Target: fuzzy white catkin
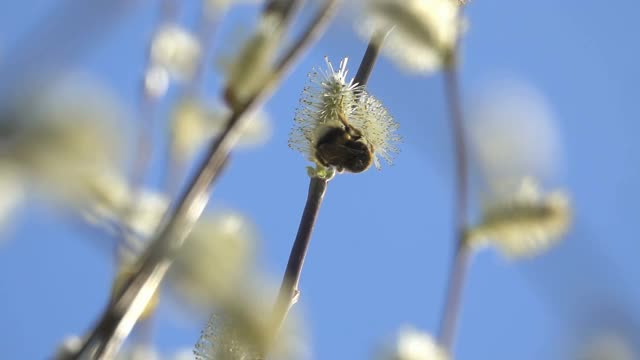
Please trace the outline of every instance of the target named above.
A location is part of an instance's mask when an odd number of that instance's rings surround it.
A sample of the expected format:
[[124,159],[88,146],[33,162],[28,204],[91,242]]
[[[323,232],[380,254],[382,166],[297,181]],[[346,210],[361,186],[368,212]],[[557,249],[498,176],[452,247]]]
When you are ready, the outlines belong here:
[[463,28],[463,22],[459,16],[459,5],[457,1],[451,0],[370,0],[364,2],[364,16],[358,24],[357,29],[362,36],[368,39],[373,33],[391,30],[383,48],[383,53],[387,55],[404,70],[417,73],[428,73],[439,69],[453,50]]
[[[177,104],[173,112],[171,119],[172,150],[181,158],[189,158],[208,141],[221,133],[225,126],[225,122],[229,117],[231,110],[221,105],[213,105],[206,104],[199,100],[187,98]],[[242,130],[237,146],[241,148],[248,148],[262,145],[267,142],[272,133],[272,125],[267,113],[260,109],[244,115],[249,118]]]
[[169,205],[169,198],[163,194],[148,188],[132,189],[123,175],[113,172],[95,178],[91,185],[86,201],[77,209],[85,221],[89,224],[112,235],[124,237],[119,250],[120,259],[124,261],[133,261],[144,249],[148,240],[157,229]]
[[175,262],[169,273],[169,278],[174,289],[179,296],[195,307],[202,307],[206,309],[215,303],[226,300],[234,296],[239,289],[239,285],[248,274],[257,242],[257,236],[252,222],[245,216],[237,212],[226,210],[204,215],[196,224],[183,247],[177,255]]
[[475,246],[492,245],[510,259],[515,259],[537,255],[556,244],[568,230],[571,218],[571,210],[569,196],[561,190],[548,190],[552,177],[558,173],[558,165],[562,163],[562,153],[559,138],[552,113],[543,96],[529,85],[511,78],[489,83],[468,112],[468,133],[474,162],[481,175],[479,193],[482,211],[480,223],[469,232],[469,243]]
[[194,74],[201,55],[201,47],[195,36],[182,27],[175,25],[166,25],[157,31],[151,43],[151,51],[150,55],[153,66],[159,66],[165,68],[172,78],[179,81],[186,81],[192,78]]
[[426,333],[419,331],[412,327],[406,326],[400,329],[394,342],[390,344],[379,358],[381,360],[450,360],[446,351],[440,347],[432,336]]
[[272,74],[272,68],[281,38],[281,17],[275,13],[262,17],[254,33],[242,43],[241,47],[233,56],[225,57],[220,61],[225,71],[227,82],[227,88],[225,94],[225,99],[232,108],[239,106],[245,102],[266,84]]
[[62,200],[67,205],[77,205],[88,201],[91,196],[93,181],[105,174],[116,172],[123,162],[123,156],[127,151],[129,128],[123,120],[128,118],[117,98],[95,80],[77,75],[72,75],[64,78],[30,87],[22,99],[16,102],[14,109],[8,114],[0,114],[0,126],[5,129],[2,136],[5,145],[0,152],[0,160],[14,164],[14,168],[23,176],[23,181],[35,187],[38,195],[46,195],[48,199]]
[[303,90],[300,100],[300,104],[294,116],[294,125],[289,138],[289,147],[300,152],[313,162],[319,162],[315,157],[315,151],[318,141],[327,130],[333,128],[340,128],[344,126],[339,119],[339,113],[356,129],[362,133],[362,139],[372,149],[374,162],[377,169],[381,168],[379,157],[383,158],[388,164],[392,164],[395,154],[399,151],[396,145],[402,139],[396,132],[399,126],[381,102],[351,80],[347,81],[347,71],[348,58],[344,58],[336,70],[329,60],[325,58],[327,69],[314,69],[308,74],[309,81]]
[[302,360],[309,359],[310,355],[304,325],[300,316],[296,311],[289,313],[287,320],[278,332],[278,336],[274,340],[271,326],[272,300],[277,294],[277,288],[273,286],[265,287],[265,283],[271,283],[258,275],[252,281],[248,282],[249,286],[234,299],[217,307],[217,311],[210,318],[195,347],[196,360],[251,360],[260,358],[255,354],[270,341],[269,359],[288,360]]
[[159,98],[165,95],[169,87],[170,80],[170,76],[166,68],[162,66],[154,65],[149,68],[145,73],[144,84],[145,93],[152,98]]
[[491,245],[495,247],[510,259],[515,259],[537,255],[556,244],[568,230],[571,217],[571,210],[568,196],[559,190],[545,195],[540,191],[537,184],[531,179],[524,179],[519,191],[513,194],[513,198],[508,201],[504,199],[484,209],[481,222],[470,231],[467,239],[470,245],[474,246]]

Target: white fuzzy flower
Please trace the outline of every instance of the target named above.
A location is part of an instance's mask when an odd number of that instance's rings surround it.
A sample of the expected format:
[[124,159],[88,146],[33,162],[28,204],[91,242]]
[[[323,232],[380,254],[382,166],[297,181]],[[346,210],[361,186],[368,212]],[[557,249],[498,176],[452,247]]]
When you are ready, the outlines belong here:
[[369,37],[376,32],[384,32],[393,28],[385,42],[383,52],[388,55],[402,67],[413,72],[431,72],[441,67],[453,50],[462,27],[458,12],[459,4],[453,0],[371,0],[366,2],[365,17],[360,25],[359,30],[364,36]]
[[239,213],[230,211],[225,211],[203,216],[197,223],[177,256],[174,264],[169,273],[169,278],[176,293],[193,305],[209,309],[214,304],[234,296],[241,284],[243,279],[247,277],[256,244],[256,232],[252,223],[246,217]]
[[232,56],[227,55],[220,58],[219,62],[225,72],[227,84],[224,96],[230,107],[235,108],[242,105],[262,87],[266,84],[272,74],[272,66],[280,43],[282,31],[280,15],[271,14],[262,17],[254,33],[244,40],[231,42],[241,44]]
[[158,227],[169,205],[169,200],[167,196],[150,189],[132,189],[124,177],[115,173],[109,173],[97,178],[92,182],[87,200],[79,209],[82,216],[88,223],[112,235],[119,236],[124,235],[124,242],[120,244],[119,254],[122,261],[133,261],[144,249],[147,244],[147,239],[151,237]]
[[536,255],[555,244],[567,231],[571,217],[570,200],[563,191],[544,191],[548,186],[541,186],[550,182],[562,157],[561,147],[551,112],[544,98],[533,88],[510,79],[491,86],[483,91],[481,98],[469,112],[469,136],[472,154],[481,175],[480,200],[482,211],[479,224],[469,232],[469,244],[474,245],[493,245],[509,258],[517,258]]
[[155,65],[146,70],[144,81],[144,87],[145,93],[149,96],[153,98],[159,98],[165,95],[169,87],[170,79],[169,73],[166,68],[162,66]]
[[445,350],[441,348],[429,334],[421,332],[411,327],[404,327],[399,332],[395,343],[387,349],[382,358],[385,360],[448,360],[449,357]]
[[399,125],[388,112],[384,106],[379,100],[367,93],[358,100],[357,114],[351,118],[350,123],[357,129],[361,131],[364,139],[373,147],[374,163],[377,169],[381,169],[381,165],[379,161],[378,156],[384,159],[388,164],[392,164],[394,157],[399,151],[396,144],[402,140],[401,136],[396,133],[399,127]]
[[469,244],[473,246],[493,245],[509,258],[518,258],[537,255],[555,244],[566,233],[571,219],[571,211],[568,196],[562,192],[558,191],[546,195],[542,194],[532,179],[524,179],[518,191],[514,193],[511,199],[504,199],[489,206],[484,210],[480,224],[471,230],[468,235]]
[[269,354],[268,359],[289,360],[303,360],[309,358],[309,350],[307,346],[304,324],[296,312],[290,313],[282,328],[277,332],[278,336],[274,337],[275,332],[272,328],[272,317],[273,305],[272,300],[277,293],[277,288],[269,286],[265,288],[265,279],[254,279],[259,282],[250,284],[246,291],[237,295],[236,299],[220,304],[215,314],[211,316],[195,347],[196,360],[249,360],[262,359],[261,355],[268,349]]
[[94,81],[79,77],[73,76],[51,83],[37,84],[7,112],[0,114],[0,141],[4,144],[0,149],[0,161],[13,164],[25,181],[43,191],[38,194],[55,195],[55,199],[71,202],[76,205],[86,201],[91,194],[92,183],[98,178],[111,172],[117,171],[126,152],[126,140],[130,130],[120,121],[126,117],[118,101],[104,88]]
[[395,144],[401,138],[394,132],[398,129],[398,125],[382,104],[362,87],[347,80],[347,57],[341,61],[338,70],[334,69],[333,65],[326,59],[328,70],[314,69],[309,75],[309,84],[304,89],[294,119],[295,125],[290,135],[289,146],[305,155],[308,159],[324,167],[332,167],[340,171],[360,172],[366,170],[372,162],[380,169],[379,155],[390,164],[398,150]]
[[155,35],[151,44],[151,60],[154,65],[164,67],[173,78],[180,81],[184,81],[190,79],[194,74],[196,67],[201,55],[201,48],[199,43],[195,36],[183,28],[175,25],[168,25],[161,28]]

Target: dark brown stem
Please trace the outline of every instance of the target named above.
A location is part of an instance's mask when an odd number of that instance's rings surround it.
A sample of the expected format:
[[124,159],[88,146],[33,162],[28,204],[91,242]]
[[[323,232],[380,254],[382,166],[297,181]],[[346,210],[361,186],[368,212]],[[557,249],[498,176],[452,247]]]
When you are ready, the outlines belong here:
[[313,230],[326,189],[328,180],[312,176],[310,181],[307,199],[293,246],[291,250],[274,311],[273,328],[274,334],[277,333],[287,316],[289,310],[297,298],[297,294],[299,293],[298,286],[304,261]]
[[439,331],[439,341],[447,350],[452,351],[460,309],[463,289],[465,281],[467,266],[470,256],[469,251],[465,245],[466,214],[467,208],[467,173],[466,144],[464,131],[463,114],[457,67],[455,58],[453,55],[448,59],[444,74],[445,91],[450,115],[453,138],[455,159],[454,215],[454,228],[456,242],[451,267],[444,306]]
[[465,246],[459,246],[454,251],[454,255],[452,259],[447,287],[447,291],[446,295],[445,304],[443,309],[439,332],[439,343],[451,353],[453,349],[454,342],[456,335],[457,324],[460,311],[464,285],[467,277],[467,269],[472,255],[469,248]]
[[186,190],[169,213],[149,246],[139,261],[139,266],[137,271],[109,305],[88,337],[82,351],[76,355],[74,359],[104,359],[112,357],[119,349],[131,330],[171,265],[176,253],[180,248],[204,209],[209,199],[209,189],[228,155],[238,139],[247,119],[244,115],[254,109],[271,93],[293,63],[304,51],[311,42],[319,35],[330,18],[337,4],[337,0],[326,0],[306,30],[285,54],[281,61],[276,64],[270,81],[253,96],[235,109],[227,121],[227,126],[221,135],[212,142],[207,153],[206,159],[200,166]]
[[354,78],[353,82],[362,86],[366,85],[377,59],[383,43],[389,31],[382,32],[377,32],[373,34],[370,40],[357,72]]

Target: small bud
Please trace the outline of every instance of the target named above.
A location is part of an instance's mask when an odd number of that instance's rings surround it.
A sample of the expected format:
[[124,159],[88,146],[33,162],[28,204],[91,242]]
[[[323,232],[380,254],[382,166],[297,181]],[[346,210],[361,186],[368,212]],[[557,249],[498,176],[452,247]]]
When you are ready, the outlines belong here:
[[280,17],[276,15],[270,15],[262,18],[253,36],[246,40],[235,56],[220,60],[226,74],[227,84],[224,95],[225,100],[230,107],[234,109],[242,105],[260,89],[266,84],[272,74],[272,67],[281,37],[282,30]]
[[195,72],[197,64],[201,55],[201,50],[200,45],[196,38],[186,30],[176,25],[168,25],[161,28],[155,35],[151,44],[151,60],[154,66],[164,67],[173,78],[179,81],[185,81],[191,79]]
[[[177,155],[183,158],[189,158],[206,143],[223,131],[230,114],[229,110],[222,106],[211,106],[195,99],[184,99],[175,106],[171,122],[173,149]],[[243,129],[237,147],[250,147],[262,145],[268,140],[272,132],[270,120],[265,112],[259,110],[243,115],[249,117]]]
[[62,343],[57,346],[56,352],[53,358],[55,360],[67,360],[71,358],[81,350],[83,343],[83,339],[76,335],[71,335],[63,339]]
[[144,81],[145,93],[150,97],[155,98],[159,98],[165,95],[168,89],[169,85],[169,74],[165,68],[161,66],[152,66],[146,71]]
[[447,360],[450,358],[445,350],[441,348],[429,334],[421,332],[411,327],[404,327],[399,332],[397,338],[394,343],[385,350],[379,360]]

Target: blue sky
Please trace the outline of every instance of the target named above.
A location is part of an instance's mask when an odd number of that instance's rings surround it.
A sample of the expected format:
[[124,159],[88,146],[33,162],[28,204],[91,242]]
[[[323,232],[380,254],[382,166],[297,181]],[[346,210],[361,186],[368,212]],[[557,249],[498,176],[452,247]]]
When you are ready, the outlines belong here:
[[[639,345],[640,304],[637,232],[637,206],[640,202],[637,135],[640,130],[638,100],[640,46],[637,41],[639,4],[634,0],[594,1],[539,1],[475,0],[468,6],[469,28],[465,37],[462,79],[466,101],[483,82],[499,74],[510,74],[533,85],[546,96],[556,115],[564,146],[565,166],[560,184],[571,192],[575,208],[574,227],[563,243],[542,257],[518,263],[507,262],[491,250],[483,252],[474,260],[465,293],[456,351],[459,359],[566,359],[566,348],[583,339],[592,327],[609,327],[622,332]],[[440,75],[413,77],[397,70],[386,58],[381,58],[371,78],[368,89],[386,104],[401,126],[402,151],[393,166],[356,175],[340,176],[330,182],[302,276],[300,309],[308,325],[315,359],[365,359],[402,324],[411,324],[426,331],[436,330],[452,246],[452,157]],[[85,331],[104,306],[113,269],[109,252],[87,237],[100,238],[98,232],[78,231],[73,220],[44,205],[24,208],[10,240],[0,243],[0,350],[5,358],[44,359],[64,336]],[[311,67],[322,65],[325,54],[336,62],[348,55],[354,71],[366,45],[355,33],[344,15],[303,59],[266,106],[274,123],[274,136],[263,149],[238,152],[215,190],[212,207],[225,205],[243,211],[255,221],[263,239],[261,261],[276,280],[281,277],[304,203],[308,184],[303,157],[287,148],[287,138],[299,95]],[[149,2],[140,2],[123,15],[119,25],[73,64],[74,68],[90,72],[114,89],[133,108],[148,38],[152,31],[156,8]],[[55,0],[5,1],[0,7],[0,74],[7,74],[5,65],[27,48],[19,41],[39,22]],[[162,350],[193,346],[203,323],[181,321],[165,302],[156,321],[155,341]],[[251,24],[251,10],[247,7],[234,11],[222,26],[216,40],[220,49],[237,23]],[[220,88],[215,75],[209,75],[206,90],[208,97],[216,97]],[[195,1],[188,1],[182,23],[193,26]],[[158,157],[154,171],[160,171],[162,162]],[[157,186],[152,174],[148,183]]]

